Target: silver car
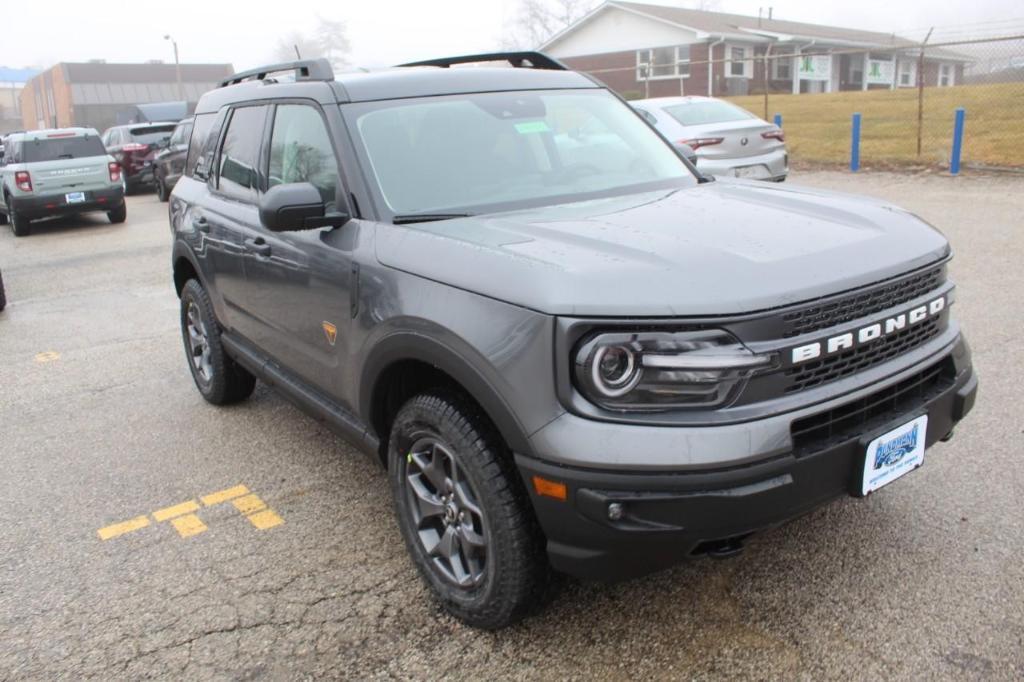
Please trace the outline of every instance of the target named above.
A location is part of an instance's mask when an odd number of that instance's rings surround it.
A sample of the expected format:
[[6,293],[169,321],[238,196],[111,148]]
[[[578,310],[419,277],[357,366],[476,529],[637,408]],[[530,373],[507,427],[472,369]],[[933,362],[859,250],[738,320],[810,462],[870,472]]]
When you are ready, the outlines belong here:
[[632,105],[671,142],[688,144],[696,152],[698,169],[707,175],[769,180],[779,182],[785,180],[788,170],[788,155],[786,151],[783,131],[777,126],[757,117],[744,109],[723,100],[707,97],[688,96],[656,98],[632,101]]

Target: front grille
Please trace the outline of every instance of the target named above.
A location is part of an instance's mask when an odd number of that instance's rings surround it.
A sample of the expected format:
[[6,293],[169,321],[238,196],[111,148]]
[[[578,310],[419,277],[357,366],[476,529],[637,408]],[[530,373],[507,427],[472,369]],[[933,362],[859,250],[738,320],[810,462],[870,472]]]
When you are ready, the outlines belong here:
[[955,381],[955,368],[951,357],[927,368],[898,383],[859,399],[829,410],[794,421],[790,427],[794,450],[797,456],[823,450],[876,429],[902,415],[907,415],[920,408],[953,385]]
[[945,264],[909,277],[893,280],[842,297],[783,314],[783,338],[789,338],[842,324],[892,308],[924,295],[944,283],[946,279]]
[[785,371],[786,386],[784,390],[787,394],[807,389],[857,373],[878,365],[925,343],[939,334],[943,326],[945,315],[941,315],[881,338],[874,342],[814,361],[798,365]]

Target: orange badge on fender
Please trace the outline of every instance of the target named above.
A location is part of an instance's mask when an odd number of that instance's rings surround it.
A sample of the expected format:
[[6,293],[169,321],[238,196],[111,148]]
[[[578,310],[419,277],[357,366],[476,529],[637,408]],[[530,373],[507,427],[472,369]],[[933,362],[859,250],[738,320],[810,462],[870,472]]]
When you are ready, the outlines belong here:
[[334,346],[336,341],[337,335],[337,329],[335,325],[325,321],[321,324],[324,331],[328,341],[331,346]]

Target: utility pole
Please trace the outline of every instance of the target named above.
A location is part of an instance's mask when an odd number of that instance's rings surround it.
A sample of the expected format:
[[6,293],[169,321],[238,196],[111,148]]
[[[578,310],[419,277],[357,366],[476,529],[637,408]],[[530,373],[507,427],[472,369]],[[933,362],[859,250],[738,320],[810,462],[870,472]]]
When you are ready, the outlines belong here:
[[187,102],[184,92],[178,47],[176,42],[169,34],[165,34],[164,39],[172,42],[176,71],[176,76],[178,96],[180,101]]

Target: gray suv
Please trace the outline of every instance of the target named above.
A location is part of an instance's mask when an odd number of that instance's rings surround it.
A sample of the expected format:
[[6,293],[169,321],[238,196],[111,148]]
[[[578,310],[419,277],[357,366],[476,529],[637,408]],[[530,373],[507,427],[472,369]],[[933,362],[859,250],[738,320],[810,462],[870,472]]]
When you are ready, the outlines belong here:
[[[785,522],[842,495],[865,496],[924,463],[926,447],[949,436],[974,403],[977,385],[967,344],[951,314],[950,245],[936,229],[896,206],[864,198],[734,179],[710,180],[630,107],[601,84],[539,53],[506,53],[433,60],[372,73],[334,75],[326,61],[297,62],[239,73],[199,100],[184,172],[170,199],[174,276],[186,355],[197,388],[210,403],[243,401],[261,379],[386,467],[401,534],[422,577],[447,610],[475,627],[496,628],[512,623],[544,600],[553,571],[598,580],[628,579],[697,555],[725,556],[738,552],[750,533]],[[518,68],[449,68],[462,63],[498,60]]]
[[31,221],[35,219],[100,211],[105,212],[112,224],[126,221],[126,206],[124,200],[124,186],[121,167],[106,151],[96,130],[89,128],[66,128],[38,130],[12,134],[5,138],[4,153],[0,161],[0,223],[9,221],[15,236],[25,236],[31,233]]

